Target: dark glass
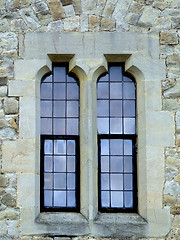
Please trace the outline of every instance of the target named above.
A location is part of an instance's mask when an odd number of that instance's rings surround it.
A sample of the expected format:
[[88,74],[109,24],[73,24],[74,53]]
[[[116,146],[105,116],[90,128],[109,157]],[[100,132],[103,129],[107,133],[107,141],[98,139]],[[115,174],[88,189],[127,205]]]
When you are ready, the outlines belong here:
[[62,189],[60,190],[65,189],[66,189],[66,174],[64,173],[54,173],[54,187],[57,191],[57,189]]
[[123,98],[126,99],[135,99],[135,86],[133,82],[124,82],[123,85]]
[[110,205],[109,191],[102,191],[101,195],[102,207],[109,207]]
[[99,83],[98,86],[98,98],[101,99],[109,99],[109,84],[107,83]]
[[41,99],[46,99],[47,100],[52,99],[52,84],[50,83],[42,83],[41,86]]
[[113,134],[122,134],[122,118],[111,118],[110,121],[110,133]]
[[124,117],[135,117],[135,101],[129,100],[125,100],[127,101],[123,101],[123,102],[124,115],[123,113]]
[[125,207],[128,208],[132,208],[133,206],[133,192],[129,191],[128,191],[124,193],[125,201]]
[[110,99],[122,99],[122,83],[110,83]]
[[111,186],[111,190],[123,190],[123,174],[111,174],[110,177]]
[[110,77],[110,81],[122,81],[122,67],[120,66],[111,66],[109,69]]
[[110,103],[110,116],[113,117],[121,117],[122,115],[122,101],[120,100],[112,100]]
[[52,102],[50,101],[41,101],[41,116],[44,117],[52,117]]
[[123,140],[119,139],[110,139],[110,151],[111,155],[123,155]]
[[67,206],[70,207],[75,207],[76,203],[75,202],[75,191],[67,191]]
[[45,156],[44,159],[44,171],[47,172],[52,172],[53,170],[53,160],[52,156]]
[[53,133],[56,135],[65,135],[65,119],[59,118],[54,118],[53,121]]
[[54,172],[66,172],[66,156],[54,156]]
[[54,83],[55,82],[65,82],[66,78],[66,67],[57,67],[59,66],[53,68]]
[[52,82],[52,75],[48,75],[50,76],[46,76],[46,77],[42,79],[42,83]]
[[109,172],[109,156],[102,156],[101,159],[101,172]]
[[41,118],[41,134],[52,134],[52,118]]
[[135,126],[135,118],[125,118],[124,121],[124,134],[135,134],[136,131]]
[[104,117],[108,117],[109,115],[109,101],[107,100],[98,100],[97,107],[97,116]]
[[54,108],[53,109],[54,113],[54,117],[65,117],[65,101],[55,101],[53,104]]
[[99,118],[97,119],[98,133],[101,134],[108,134],[109,132],[109,118]]
[[71,83],[73,84],[69,83],[67,85],[67,99],[70,100],[68,99],[77,100],[79,99],[79,89],[77,83]]
[[116,156],[114,156],[110,158],[110,166],[111,172],[123,172],[123,157],[118,156],[118,157]]
[[63,101],[66,97],[66,88],[64,87],[66,87],[65,83],[54,83],[54,99],[56,100],[63,99]]
[[53,192],[48,190],[44,190],[44,205],[48,207],[50,206],[50,207],[54,206],[52,204],[52,194]]

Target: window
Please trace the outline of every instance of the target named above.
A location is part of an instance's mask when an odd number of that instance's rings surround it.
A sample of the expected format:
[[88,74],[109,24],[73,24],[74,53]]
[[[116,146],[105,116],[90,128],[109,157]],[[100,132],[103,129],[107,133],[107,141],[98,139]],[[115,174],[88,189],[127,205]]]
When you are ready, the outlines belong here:
[[136,210],[137,206],[136,169],[135,147],[136,139],[136,129],[135,125],[136,115],[136,90],[134,81],[130,78],[122,74],[123,70],[122,65],[109,65],[109,73],[99,79],[97,87],[97,106],[98,136],[99,158],[99,210],[103,212],[128,211],[132,212]]
[[67,69],[66,65],[55,65],[54,63],[52,74],[43,76],[41,84],[41,211],[79,211],[79,134],[79,89],[77,80],[67,74]]

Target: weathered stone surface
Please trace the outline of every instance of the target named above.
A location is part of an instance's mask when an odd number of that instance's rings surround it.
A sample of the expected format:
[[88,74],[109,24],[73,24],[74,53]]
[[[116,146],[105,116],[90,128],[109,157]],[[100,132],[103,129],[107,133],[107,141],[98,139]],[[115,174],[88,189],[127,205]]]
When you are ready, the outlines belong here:
[[80,24],[80,19],[77,15],[76,17],[71,17],[64,19],[64,30],[67,31],[78,31],[80,27],[79,22]]
[[178,112],[180,111],[176,112],[175,118],[176,128],[176,133],[180,133],[180,112]]
[[12,220],[16,220],[17,219],[19,214],[17,210],[15,209],[7,209],[3,211],[2,211],[0,215],[0,220],[7,219]]
[[5,97],[7,94],[7,86],[0,86],[0,97]]
[[164,203],[163,201],[164,205],[173,206],[175,205],[176,201],[176,197],[169,195],[164,195]]
[[61,0],[62,5],[65,6],[72,4],[72,0]]
[[30,7],[23,9],[20,10],[20,13],[22,17],[26,23],[29,28],[33,30],[38,29],[36,28],[40,27],[40,25],[38,19],[34,13],[32,8]]
[[160,35],[160,43],[163,44],[170,44],[174,45],[172,44],[177,44],[178,42],[178,40],[177,33],[171,32],[161,32]]
[[112,31],[116,30],[115,29],[115,21],[108,18],[102,18],[101,21],[101,30]]
[[180,79],[176,81],[176,83],[172,88],[165,90],[163,94],[165,98],[176,98],[180,97]]
[[54,20],[58,20],[64,18],[65,16],[64,12],[63,7],[60,1],[56,0],[47,0],[47,2],[49,6],[50,10]]
[[33,8],[36,14],[46,15],[49,14],[49,10],[48,5],[44,2],[40,1],[40,3],[38,0],[36,3],[35,1]]
[[18,113],[18,101],[14,98],[6,98],[4,101],[4,109],[6,114],[14,114]]
[[80,0],[73,0],[73,3],[75,10],[76,15],[80,15],[81,13],[81,4]]
[[160,0],[155,0],[153,3],[153,7],[157,8],[161,10],[163,10],[167,8],[169,8],[167,7],[171,4],[169,2],[165,2]]
[[145,7],[145,8],[142,15],[139,20],[138,23],[139,26],[148,27],[152,26],[155,20],[158,16],[160,13],[160,11],[149,6]]
[[104,8],[102,16],[107,18],[111,16],[114,11],[117,1],[118,0],[107,0],[106,3],[105,7]]
[[62,31],[63,27],[63,23],[62,20],[58,20],[53,22],[52,22],[48,24],[47,29],[49,31]]
[[169,194],[173,196],[178,196],[176,195],[180,194],[180,186],[177,182],[173,181],[166,181],[164,189],[164,194]]
[[0,77],[0,86],[6,85],[7,83],[7,77]]
[[163,102],[163,110],[168,111],[179,111],[180,109],[180,102],[179,104],[178,100],[174,99],[164,99]]
[[[6,221],[0,221],[0,236],[3,236],[7,234],[7,226],[5,222]],[[1,239],[1,238],[0,237],[0,239]]]
[[8,180],[5,175],[1,174],[0,175],[0,187],[6,187],[8,184]]
[[0,129],[5,128],[3,127],[8,127],[9,126],[8,122],[4,119],[0,119]]
[[168,89],[173,87],[176,83],[176,80],[174,79],[166,79],[162,81],[162,89],[163,91],[168,90]]
[[16,138],[16,131],[12,128],[2,128],[4,129],[0,129],[0,138],[10,139],[15,138]]
[[18,221],[7,220],[9,221],[7,221],[8,231],[8,236],[18,237],[20,233],[20,230],[18,225]]
[[2,196],[2,200],[1,200],[3,204],[7,206],[8,207],[15,207],[16,206],[16,202],[15,198],[10,194],[8,193]]
[[97,31],[99,29],[99,25],[100,21],[98,17],[96,16],[89,16],[89,29],[94,30],[96,29]]
[[66,17],[74,17],[75,15],[75,13],[73,5],[68,5],[64,7],[64,10]]
[[167,63],[168,67],[177,67],[179,71],[180,67],[180,56],[178,55],[170,55],[168,56],[167,57]]

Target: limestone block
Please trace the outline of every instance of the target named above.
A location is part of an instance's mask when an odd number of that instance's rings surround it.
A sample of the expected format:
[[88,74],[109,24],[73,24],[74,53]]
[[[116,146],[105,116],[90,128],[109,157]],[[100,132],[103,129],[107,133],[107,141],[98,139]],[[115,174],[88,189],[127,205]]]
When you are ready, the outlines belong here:
[[46,15],[49,14],[49,9],[46,3],[41,1],[39,2],[40,1],[36,1],[34,4],[33,8],[36,14]]
[[56,20],[58,21],[51,22],[48,24],[47,29],[48,31],[52,31],[53,32],[54,31],[59,32],[57,31],[62,31],[63,27],[63,23],[62,20]]
[[[39,119],[40,114],[39,110],[40,104],[38,99],[31,97],[22,97],[20,100],[20,107],[19,126],[19,133],[20,137],[25,138],[35,138],[36,136],[36,131],[38,135],[40,131],[41,130],[37,127],[39,126],[40,118]],[[39,106],[38,104],[39,102]]]
[[0,89],[0,97],[5,97],[7,94],[7,86],[1,86]]
[[102,30],[111,31],[115,30],[115,20],[103,17],[101,20],[101,23],[100,27]]
[[71,5],[72,4],[72,0],[61,0],[62,5],[64,6]]
[[169,17],[158,17],[155,21],[151,29],[154,30],[158,30],[160,31],[164,29],[164,30],[166,29],[170,29],[171,27],[171,21]]
[[167,66],[170,67],[177,67],[179,71],[180,67],[180,56],[178,55],[170,55],[168,56],[167,57]]
[[176,197],[169,195],[164,195],[164,197],[163,201],[164,205],[173,206],[175,205],[176,201]]
[[172,55],[173,53],[173,46],[171,45],[161,45],[160,48],[160,54],[165,55]]
[[9,82],[9,88],[8,95],[11,96],[27,96],[25,97],[31,96],[35,96],[35,81],[32,80],[28,81],[22,81],[14,80]]
[[11,139],[16,138],[17,134],[15,130],[12,128],[9,127],[7,128],[0,129],[0,138],[7,139]]
[[117,1],[118,0],[107,0],[106,3],[106,4],[103,11],[103,17],[107,18],[111,16],[114,11]]
[[83,15],[84,14],[95,14],[96,10],[97,1],[95,0],[83,0],[82,2],[81,0],[81,5]]
[[[14,64],[15,66],[15,80],[21,81],[19,80],[26,81],[35,80],[36,76],[37,73],[39,69],[46,65],[46,60],[41,59],[43,60],[31,59],[33,60],[16,60]],[[23,67],[23,72],[22,70]]]
[[176,129],[176,133],[180,133],[180,112],[178,111],[177,110],[175,117]]
[[50,9],[50,11],[52,15],[54,20],[58,20],[64,18],[65,16],[63,9],[62,3],[60,1],[56,0],[47,0],[48,5]]
[[[20,207],[26,208],[35,206],[36,205],[36,201],[39,200],[39,193],[37,196],[36,193],[39,192],[40,186],[40,177],[39,175],[31,174],[26,174],[22,173],[24,174],[18,174],[17,187],[17,206]],[[26,196],[26,201],[24,201],[24,196]],[[39,202],[38,203],[39,205]]]
[[2,196],[2,200],[1,200],[3,204],[7,206],[8,207],[15,207],[16,205],[16,200],[15,199],[11,194],[7,193]]
[[163,110],[166,111],[179,111],[180,109],[180,104],[178,100],[174,99],[164,99],[163,102]]
[[161,11],[167,8],[169,8],[167,7],[171,4],[170,3],[161,1],[159,0],[155,0],[153,3],[153,7],[154,7],[161,10]]
[[4,174],[0,174],[0,187],[6,187],[8,184],[8,180]]
[[91,15],[93,16],[89,16],[89,28],[93,30],[97,29],[98,31],[99,27],[100,22],[99,17],[95,16]]
[[67,31],[78,31],[80,28],[80,20],[79,16],[77,16],[73,17],[65,18],[63,22],[64,22],[64,30]]
[[8,122],[4,119],[0,119],[0,129],[4,128],[9,126]]
[[80,0],[73,0],[73,3],[75,10],[76,15],[80,15],[81,13],[81,4]]
[[4,141],[2,145],[2,153],[3,157],[2,168],[3,171],[12,172],[30,172],[35,171],[35,162],[34,164],[35,158],[35,141],[32,139],[19,139],[15,141]]
[[175,129],[173,117],[169,112],[147,112],[146,115],[146,121],[147,121],[146,125],[146,129],[148,129],[148,133],[146,141],[147,147],[148,145],[156,147],[159,146],[174,146],[175,141],[174,137]]
[[[7,226],[5,220],[4,221],[0,221],[0,237],[5,235],[7,234]],[[0,238],[0,239],[1,239],[2,238]]]
[[15,221],[9,220],[7,221],[8,229],[8,236],[18,237],[20,233],[18,222],[19,221]]
[[0,86],[6,85],[7,83],[7,77],[0,77]]
[[180,79],[177,79],[176,84],[171,88],[165,91],[164,92],[163,94],[165,98],[176,98],[180,97]]
[[40,27],[39,21],[35,14],[34,13],[32,8],[30,7],[23,9],[20,10],[20,13],[22,17],[26,23],[29,28],[33,30],[38,29],[36,28]]
[[172,226],[175,228],[176,226],[176,228],[180,228],[180,215],[176,215],[173,220]]
[[164,190],[164,194],[169,194],[175,197],[179,196],[177,195],[180,194],[180,185],[175,181],[166,181],[165,184]]
[[75,12],[73,6],[74,5],[68,5],[64,7],[64,11],[66,15],[66,17],[74,17],[75,16]]
[[4,101],[4,106],[5,114],[14,114],[18,113],[18,105],[19,105],[17,100],[14,98],[6,98]]
[[166,79],[162,81],[162,89],[163,91],[167,90],[175,85],[176,82],[175,79]]
[[129,11],[129,7],[132,1],[133,0],[128,0],[126,1],[117,1],[117,3],[115,7],[114,11],[112,15],[112,18],[117,20],[119,19],[123,19],[128,11]]
[[88,30],[88,16],[86,15],[81,15],[80,18],[80,22],[81,32],[87,32]]
[[1,220],[5,219],[4,220],[10,219],[8,220],[14,220],[18,219],[19,214],[18,210],[14,209],[7,208],[9,209],[5,209],[4,211],[1,211],[0,217],[0,221]]
[[151,27],[156,19],[160,13],[160,11],[149,6],[146,6],[144,9],[143,13],[139,20],[138,25],[144,27]]
[[166,44],[173,45],[178,43],[178,40],[177,33],[171,32],[160,32],[160,43],[162,44]]

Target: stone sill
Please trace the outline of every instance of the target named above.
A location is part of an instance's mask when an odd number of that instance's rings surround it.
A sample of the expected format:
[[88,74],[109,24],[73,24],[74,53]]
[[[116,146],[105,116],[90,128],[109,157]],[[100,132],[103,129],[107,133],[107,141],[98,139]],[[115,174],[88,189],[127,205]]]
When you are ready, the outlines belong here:
[[47,225],[48,233],[52,235],[67,236],[77,236],[86,235],[106,237],[130,237],[134,236],[139,237],[145,237],[147,228],[147,223],[142,217],[137,214],[131,213],[99,213],[93,223],[90,221],[88,222],[86,218],[80,213],[40,213],[36,219],[36,223],[40,224]]

